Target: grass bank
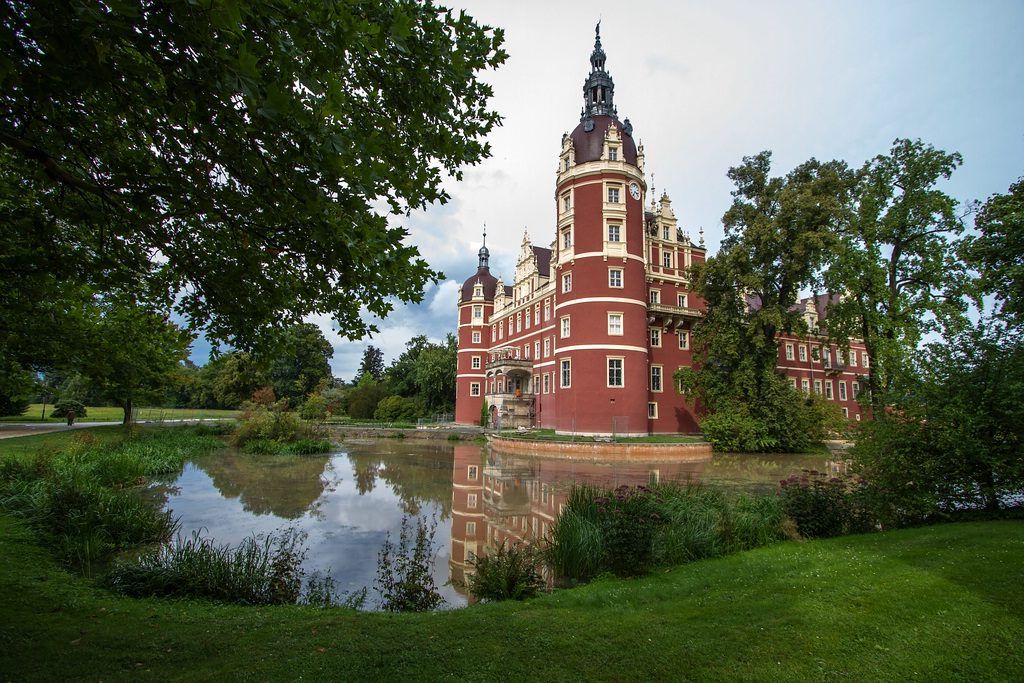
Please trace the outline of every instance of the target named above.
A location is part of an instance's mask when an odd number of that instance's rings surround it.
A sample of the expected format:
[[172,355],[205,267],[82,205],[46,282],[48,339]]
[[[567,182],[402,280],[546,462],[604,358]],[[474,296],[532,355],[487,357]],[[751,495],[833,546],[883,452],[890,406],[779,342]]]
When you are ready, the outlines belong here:
[[1018,574],[1024,560],[1024,523],[1007,521],[947,525],[802,543],[788,542],[686,566],[642,579],[601,581],[525,603],[484,605],[456,612],[404,615],[328,611],[305,607],[244,608],[196,601],[133,600],[115,597],[63,571],[39,545],[27,526],[0,516],[0,672],[9,680],[320,679],[433,679],[453,677],[470,680],[691,679],[1011,680],[1024,671],[1024,592]]
[[[223,418],[237,418],[241,411],[235,410],[182,408],[139,407],[136,413],[136,421],[183,420]],[[45,418],[43,418],[43,404],[33,404],[19,416],[0,416],[0,422],[27,423],[63,423],[67,419],[60,417],[49,417],[54,404],[47,404],[45,408]],[[115,406],[86,406],[86,416],[79,416],[77,420],[89,422],[122,422],[124,415],[123,409]]]

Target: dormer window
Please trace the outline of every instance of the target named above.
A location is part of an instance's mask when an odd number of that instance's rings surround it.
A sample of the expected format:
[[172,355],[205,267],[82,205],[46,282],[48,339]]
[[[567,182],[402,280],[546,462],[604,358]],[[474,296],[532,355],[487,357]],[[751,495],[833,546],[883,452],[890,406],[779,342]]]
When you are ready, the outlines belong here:
[[669,240],[670,238],[670,230],[669,226],[665,225],[662,230],[662,236],[663,240]]
[[611,161],[618,161],[618,148],[611,145],[608,149],[608,159]]
[[568,171],[570,166],[570,162],[568,157],[566,157],[563,161],[563,171]]
[[473,295],[475,297],[483,297],[483,288],[481,284],[477,284],[474,286]]

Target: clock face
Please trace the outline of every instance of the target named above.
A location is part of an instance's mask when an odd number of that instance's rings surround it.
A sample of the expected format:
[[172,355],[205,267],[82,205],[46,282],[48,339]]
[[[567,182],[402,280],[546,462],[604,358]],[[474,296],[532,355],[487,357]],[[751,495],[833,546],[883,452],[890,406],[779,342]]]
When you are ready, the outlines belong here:
[[639,185],[635,182],[630,184],[629,189],[631,196],[636,200],[640,200],[640,189]]

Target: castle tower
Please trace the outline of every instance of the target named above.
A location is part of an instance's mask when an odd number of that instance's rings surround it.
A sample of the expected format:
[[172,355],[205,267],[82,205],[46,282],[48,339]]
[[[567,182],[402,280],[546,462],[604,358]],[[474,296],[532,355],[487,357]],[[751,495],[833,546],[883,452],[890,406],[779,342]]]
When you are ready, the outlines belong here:
[[584,103],[580,121],[572,133],[563,137],[555,190],[557,233],[554,258],[555,314],[555,392],[553,396],[556,431],[601,434],[648,434],[648,371],[644,217],[645,184],[642,155],[638,155],[629,120],[619,121],[614,103],[614,81],[605,66],[606,56],[601,44],[598,24],[589,74],[583,86]]
[[488,346],[490,341],[485,334],[485,329],[493,311],[498,280],[489,272],[489,251],[486,246],[486,227],[483,234],[483,244],[478,253],[478,269],[476,274],[465,281],[462,287],[458,302],[458,342],[455,422],[462,424],[479,424],[484,400],[485,366]]

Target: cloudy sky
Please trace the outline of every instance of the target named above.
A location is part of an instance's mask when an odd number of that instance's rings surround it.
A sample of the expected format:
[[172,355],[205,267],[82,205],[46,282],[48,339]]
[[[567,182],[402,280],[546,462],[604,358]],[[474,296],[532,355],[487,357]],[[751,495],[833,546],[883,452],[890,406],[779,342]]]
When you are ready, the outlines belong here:
[[380,346],[389,362],[415,333],[439,340],[455,327],[457,286],[474,272],[482,224],[487,223],[492,271],[510,281],[524,228],[535,242],[546,246],[554,237],[554,178],[561,136],[576,127],[598,18],[620,118],[630,117],[658,192],[668,191],[681,225],[695,235],[702,225],[712,251],[722,238],[721,217],[731,201],[727,170],[747,155],[772,149],[775,172],[782,174],[811,157],[844,160],[855,166],[888,149],[896,137],[920,138],[938,148],[963,154],[964,164],[943,188],[962,202],[987,198],[1024,174],[1024,3],[1018,0],[930,1],[646,2],[451,2],[484,23],[504,28],[509,59],[501,69],[484,76],[496,88],[492,105],[505,119],[489,138],[494,155],[448,186],[452,201],[402,220],[427,261],[451,278],[427,291],[423,305],[402,307],[380,324],[382,334],[359,343],[347,342],[330,332],[330,320],[318,320],[335,347],[334,375],[351,380],[367,343]]

